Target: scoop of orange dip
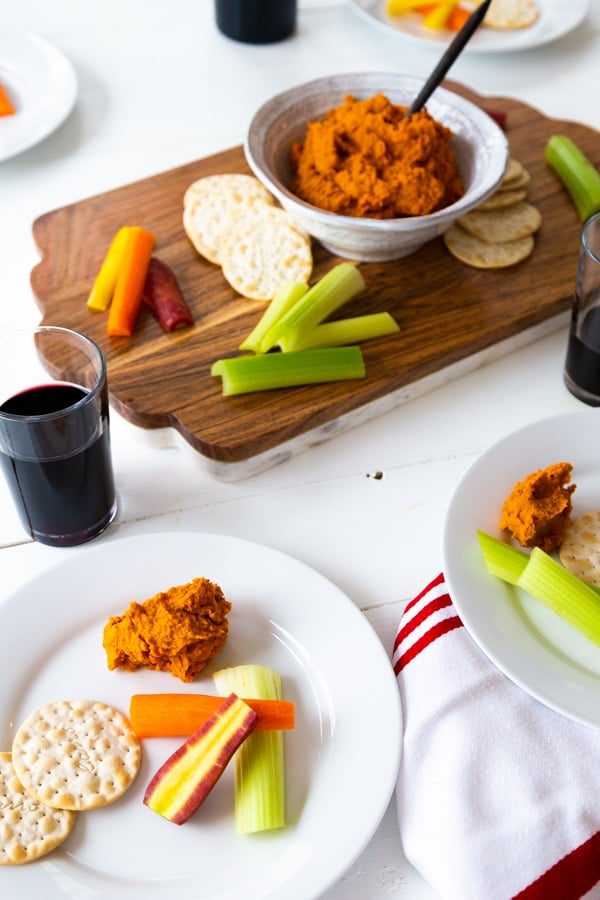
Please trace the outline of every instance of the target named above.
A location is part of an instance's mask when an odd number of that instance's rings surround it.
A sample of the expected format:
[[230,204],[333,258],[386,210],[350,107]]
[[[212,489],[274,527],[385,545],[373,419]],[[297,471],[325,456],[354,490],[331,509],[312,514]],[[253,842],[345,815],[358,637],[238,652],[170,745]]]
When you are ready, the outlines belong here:
[[503,505],[499,525],[500,529],[505,530],[521,545],[528,548],[536,546],[549,553],[561,545],[570,520],[572,505],[571,496],[577,485],[570,484],[572,465],[567,462],[559,462],[532,473],[515,485]]
[[170,671],[184,682],[192,681],[222,648],[228,637],[228,616],[231,606],[219,586],[204,578],[196,578],[190,582],[157,594],[141,603],[132,602],[124,614],[111,617],[104,628],[103,641],[109,669],[121,668],[131,672],[142,666],[154,669]]
[[291,146],[291,161],[295,176],[291,188],[301,199],[324,210],[348,216],[382,218],[425,215],[448,206],[463,195],[464,189],[450,141],[452,134],[450,130],[432,118],[425,109],[405,118],[406,107],[393,104],[380,92],[372,98],[360,101],[351,96],[346,97],[343,104],[330,110],[322,121],[309,121],[304,140]]

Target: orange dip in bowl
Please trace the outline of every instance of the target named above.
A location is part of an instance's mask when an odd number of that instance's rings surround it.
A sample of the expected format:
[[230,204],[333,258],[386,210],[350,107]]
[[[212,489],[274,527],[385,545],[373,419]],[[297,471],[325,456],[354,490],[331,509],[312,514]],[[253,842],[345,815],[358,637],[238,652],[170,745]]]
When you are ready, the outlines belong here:
[[393,104],[382,94],[361,101],[349,95],[342,104],[329,110],[323,120],[308,122],[305,139],[291,146],[291,162],[295,175],[291,188],[299,198],[318,208],[345,216],[380,218],[392,218],[427,215],[450,205],[463,195],[464,187],[450,143],[452,131],[432,118],[425,109],[405,118],[406,107]]

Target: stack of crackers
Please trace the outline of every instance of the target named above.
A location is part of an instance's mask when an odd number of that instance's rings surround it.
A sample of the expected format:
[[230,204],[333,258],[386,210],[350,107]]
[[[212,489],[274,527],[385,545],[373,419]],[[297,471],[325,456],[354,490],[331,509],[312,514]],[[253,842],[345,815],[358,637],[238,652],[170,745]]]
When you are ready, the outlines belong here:
[[102,807],[118,799],[130,786],[138,773],[141,760],[141,749],[138,739],[129,723],[119,711],[98,701],[57,701],[35,709],[16,732],[11,752],[0,752],[0,865],[16,865],[30,862],[47,854],[61,844],[71,832],[78,812]]
[[511,158],[499,187],[490,197],[476,208],[462,216],[445,232],[443,237],[447,248],[456,258],[469,265],[478,268],[499,268],[513,265],[527,258],[534,250],[534,236],[543,221],[539,210],[527,201],[527,188],[530,181],[530,174],[518,160]]
[[240,295],[257,300],[270,300],[284,281],[308,282],[312,272],[313,263],[310,237],[286,211],[276,205],[272,196],[255,177],[243,174],[229,173],[207,176],[196,181],[186,190],[184,197],[183,225],[187,235],[198,253],[211,262],[221,266],[226,280]]

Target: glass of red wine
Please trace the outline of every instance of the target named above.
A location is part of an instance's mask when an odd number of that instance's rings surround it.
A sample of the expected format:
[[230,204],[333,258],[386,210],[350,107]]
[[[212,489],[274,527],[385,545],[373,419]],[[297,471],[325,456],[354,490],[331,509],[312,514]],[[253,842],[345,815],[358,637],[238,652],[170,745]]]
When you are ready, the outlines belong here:
[[600,212],[587,220],[582,230],[574,304],[572,308],[570,331],[564,373],[564,380],[567,387],[577,398],[592,406],[600,406]]
[[100,349],[91,339],[69,329],[51,326],[39,326],[0,333],[0,467],[7,481],[23,526],[33,539],[45,544],[64,547],[78,545],[94,538],[106,529],[116,514],[116,496],[110,447],[108,394],[105,359]]

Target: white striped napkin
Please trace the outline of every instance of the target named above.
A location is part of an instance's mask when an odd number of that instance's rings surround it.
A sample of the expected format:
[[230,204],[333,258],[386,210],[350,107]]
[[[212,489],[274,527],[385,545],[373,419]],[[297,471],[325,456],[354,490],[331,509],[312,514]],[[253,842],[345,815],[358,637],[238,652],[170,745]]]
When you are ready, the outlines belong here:
[[393,649],[393,662],[401,694],[404,718],[403,754],[397,789],[397,806],[401,836],[406,856],[441,897],[453,900],[597,900],[600,896],[600,731],[580,725],[540,704],[503,675],[476,646],[454,609],[441,574],[406,606]]

